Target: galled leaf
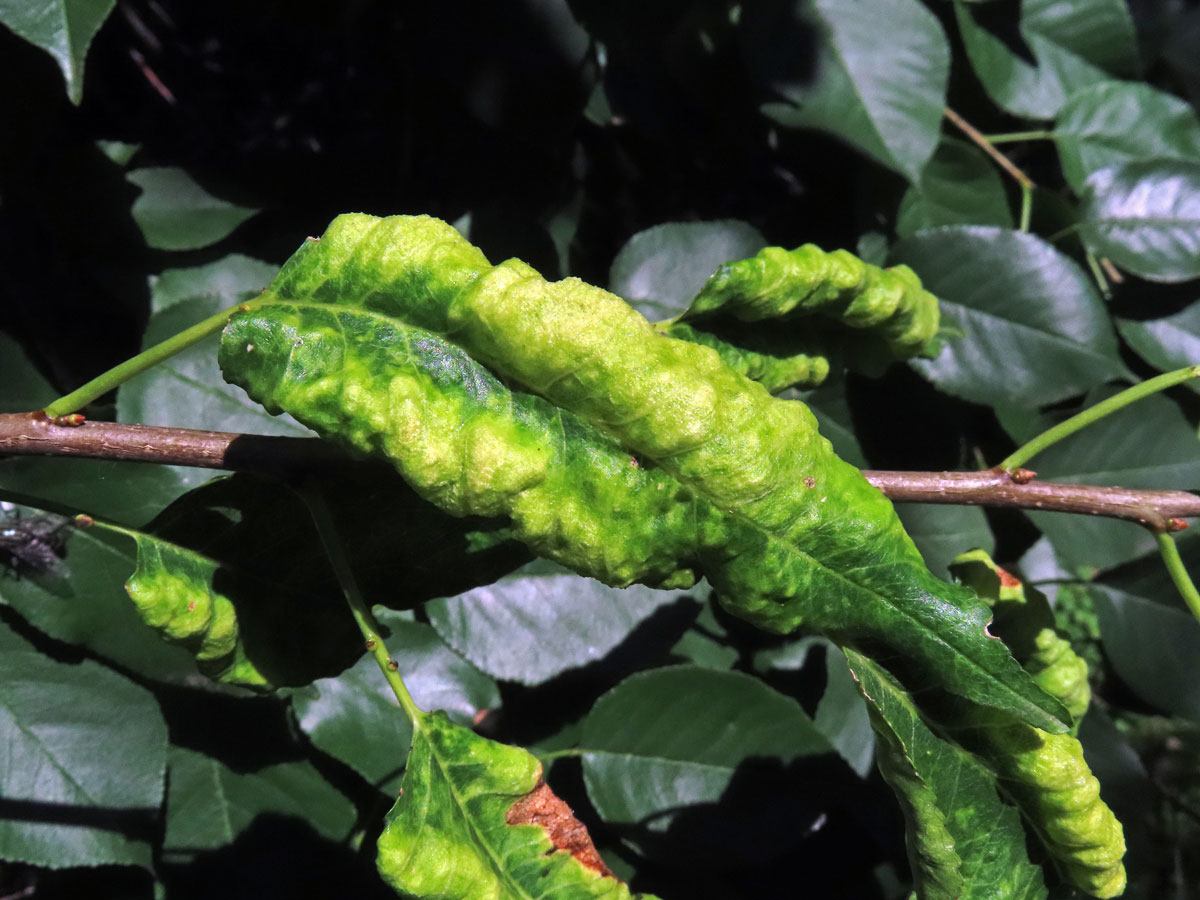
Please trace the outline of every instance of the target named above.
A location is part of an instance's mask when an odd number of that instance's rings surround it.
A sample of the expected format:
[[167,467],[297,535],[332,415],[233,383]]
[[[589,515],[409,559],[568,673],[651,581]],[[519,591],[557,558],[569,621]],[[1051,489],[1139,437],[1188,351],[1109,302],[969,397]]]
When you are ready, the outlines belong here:
[[[663,337],[619,298],[574,279],[551,284],[516,259],[494,268],[448,225],[427,217],[382,219],[350,214],[336,220],[320,241],[307,242],[250,310],[234,316],[223,335],[220,358],[224,373],[272,411],[287,410],[321,433],[390,458],[419,492],[450,512],[512,516],[515,534],[537,552],[611,584],[689,585],[701,567],[730,610],[762,626],[785,632],[803,623],[844,640],[882,641],[895,647],[952,690],[1059,731],[1065,711],[1034,687],[1005,649],[985,633],[987,613],[974,596],[931,577],[887,502],[856,470],[833,455],[803,404],[778,400],[723,365],[713,350]],[[461,348],[554,402],[509,390]],[[451,344],[422,327],[453,333]]]

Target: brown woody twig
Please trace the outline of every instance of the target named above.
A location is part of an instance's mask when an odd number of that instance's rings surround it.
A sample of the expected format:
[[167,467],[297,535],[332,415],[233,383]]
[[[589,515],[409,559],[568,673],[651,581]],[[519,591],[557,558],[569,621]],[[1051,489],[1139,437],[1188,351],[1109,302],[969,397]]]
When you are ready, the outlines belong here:
[[[228,470],[272,471],[317,468],[343,464],[351,457],[321,439],[265,436],[164,427],[83,421],[80,416],[53,420],[41,412],[0,415],[0,455],[66,456],[147,462]],[[1176,531],[1187,527],[1186,518],[1200,516],[1200,496],[1184,491],[1148,490],[1037,481],[1026,469],[1010,474],[996,469],[973,472],[922,472],[864,471],[868,480],[894,501],[905,502],[1010,507],[1111,517],[1137,522],[1155,532]]]

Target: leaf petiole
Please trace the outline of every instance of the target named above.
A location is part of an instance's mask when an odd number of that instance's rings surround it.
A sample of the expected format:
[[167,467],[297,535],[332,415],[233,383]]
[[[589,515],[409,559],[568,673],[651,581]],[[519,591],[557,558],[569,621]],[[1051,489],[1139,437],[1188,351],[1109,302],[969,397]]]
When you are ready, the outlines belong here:
[[253,307],[254,301],[249,301],[217,313],[199,322],[110,369],[71,392],[57,399],[45,407],[44,413],[51,418],[62,416],[79,410],[138,375],[222,329],[235,312],[248,310]]
[[998,464],[997,469],[1011,473],[1021,467],[1032,457],[1076,432],[1129,405],[1152,394],[1200,376],[1200,365],[1194,365],[1160,375],[1133,386],[1098,403],[1043,432],[1023,445]]
[[366,649],[370,651],[401,706],[415,728],[419,728],[426,712],[417,706],[398,671],[398,663],[390,654],[379,631],[379,626],[361,595],[331,514],[319,488],[310,483],[297,491],[310,513],[337,579],[364,640]]
[[1167,533],[1161,532],[1156,534],[1156,538],[1163,561],[1173,582],[1196,619],[1200,621],[1200,594],[1185,567],[1178,550],[1174,537]]

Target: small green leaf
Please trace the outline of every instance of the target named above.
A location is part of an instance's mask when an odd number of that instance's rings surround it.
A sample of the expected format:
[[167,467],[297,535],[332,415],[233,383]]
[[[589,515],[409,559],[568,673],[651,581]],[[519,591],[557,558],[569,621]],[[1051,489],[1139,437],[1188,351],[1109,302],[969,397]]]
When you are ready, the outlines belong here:
[[[162,801],[166,763],[167,730],[153,694],[92,660],[73,665],[58,663],[37,652],[9,649],[0,656],[0,734],[4,735],[4,752],[0,757],[0,794],[4,799],[0,822],[0,857],[53,868],[109,863],[151,866],[149,846],[128,834],[142,831],[148,817]],[[144,815],[132,816],[126,811],[144,811]]]
[[190,250],[208,246],[228,236],[243,222],[255,214],[257,209],[240,206],[211,196],[182,169],[161,167],[137,169],[127,173],[127,179],[143,191],[131,207],[133,217],[150,247],[165,250]]
[[[1127,319],[1117,319],[1117,328],[1121,335],[1143,359],[1162,371],[1169,371],[1200,363],[1200,304],[1194,302],[1177,313],[1158,319],[1141,320]],[[1194,379],[1184,383],[1191,389],[1200,391],[1200,385]]]
[[[1001,897],[1007,900],[1041,900],[1047,896],[1041,869],[1030,861],[1021,817],[1016,808],[1003,802],[997,792],[997,778],[982,762],[956,744],[935,735],[926,724],[912,700],[883,668],[855,651],[846,650],[847,660],[869,705],[872,724],[879,738],[879,756],[889,762],[882,770],[902,800],[902,805],[918,833],[910,837],[910,858],[919,871],[918,881],[966,900]],[[932,841],[932,834],[923,833],[927,827],[950,836],[954,847]],[[932,799],[937,812],[928,808]]]
[[623,589],[611,588],[591,579],[584,579],[552,563],[537,560],[492,584],[452,597],[432,601],[424,607],[431,623],[450,646],[493,677],[533,685],[546,681],[564,671],[601,659],[658,609],[683,597],[684,591],[661,591],[638,585]]
[[[317,748],[347,764],[384,793],[395,794],[400,785],[400,777],[412,735],[411,725],[370,655],[366,655],[339,676],[317,680],[292,694],[292,705],[298,724]],[[444,710],[459,724],[469,725],[478,713],[499,707],[501,698],[494,682],[444,645],[430,626],[403,620],[401,613],[377,611],[377,618],[385,629],[389,650],[399,663],[404,681],[417,703],[424,708]]]
[[1170,282],[1183,281],[1200,276],[1200,161],[1137,160],[1097,171],[1087,179],[1081,214],[1081,233],[1093,252],[1148,280]]
[[87,52],[93,38],[116,4],[116,0],[0,0],[0,22],[19,36],[50,54],[62,70],[70,101],[78,106],[82,98],[84,65]]
[[1082,191],[1086,180],[1093,172],[1128,161],[1153,159],[1200,160],[1200,121],[1192,107],[1186,102],[1145,84],[1120,82],[1103,82],[1073,92],[1058,113],[1054,132],[1065,177],[1076,191]]
[[943,315],[963,330],[965,337],[948,341],[934,360],[914,360],[909,364],[940,388],[953,395],[988,405],[1005,402],[1018,407],[1032,407],[1064,399],[1124,373],[1107,310],[1088,277],[1079,267],[1040,238],[1030,234],[981,226],[951,226],[921,232],[893,246],[893,257],[914,267],[927,288],[941,299]]
[[423,714],[416,723],[401,795],[387,816],[378,845],[378,866],[383,879],[403,896],[444,900],[541,900],[551,898],[630,900],[629,888],[610,875],[590,844],[582,849],[577,830],[564,822],[563,831],[572,830],[575,841],[570,849],[560,843],[534,811],[521,802],[534,795],[544,808],[551,796],[543,786],[539,761],[524,749],[492,742],[450,722],[442,713]]
[[[801,758],[829,756],[834,748],[798,704],[749,675],[681,665],[635,674],[599,699],[585,720],[582,734],[583,772],[588,794],[600,815],[609,823],[638,827],[626,837],[644,849],[652,849],[666,840],[681,842],[701,841],[708,852],[721,852],[727,865],[748,858],[765,859],[800,839],[805,825],[800,816],[818,814],[812,805],[800,801],[802,776],[788,777],[792,765]],[[796,808],[788,809],[783,797],[792,798]]]
[[937,19],[917,0],[878,0],[872,3],[848,3],[835,0],[813,0],[800,6],[803,16],[819,33],[816,59],[808,70],[772,87],[789,102],[770,104],[763,110],[784,126],[816,128],[835,134],[875,160],[916,183],[938,142],[950,63],[948,42]]
[[652,321],[671,318],[684,311],[707,279],[721,264],[753,255],[768,243],[756,228],[736,219],[707,222],[665,223],[637,233],[621,248],[613,262],[610,274],[610,290],[625,299]]
[[1012,228],[1014,223],[1005,186],[994,164],[975,146],[956,139],[943,137],[931,159],[922,172],[918,181],[906,191],[898,209],[895,230],[898,237],[908,237],[920,230],[934,226],[968,224],[991,225]]
[[1027,0],[1020,5],[1020,17],[1016,33],[1012,33],[1012,5],[997,4],[984,10],[961,3],[955,3],[958,24],[971,64],[992,100],[1009,112],[1025,118],[1044,119],[1053,117],[1073,90],[1111,79],[1109,72],[1126,75],[1138,67],[1135,29],[1124,0],[1092,0],[1068,5],[1051,0]]
[[355,824],[355,808],[342,793],[330,785],[311,763],[304,761],[278,763],[247,771],[234,771],[218,760],[189,749],[172,746],[168,754],[169,776],[163,849],[174,852],[191,852],[213,849],[231,844],[259,815],[271,814],[297,817],[324,837],[337,841],[346,840]]

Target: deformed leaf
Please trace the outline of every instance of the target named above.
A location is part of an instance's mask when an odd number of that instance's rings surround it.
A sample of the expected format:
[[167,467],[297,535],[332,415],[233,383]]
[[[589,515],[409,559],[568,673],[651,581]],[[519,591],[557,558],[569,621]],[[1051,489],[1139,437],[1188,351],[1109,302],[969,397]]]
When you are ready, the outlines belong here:
[[[884,669],[857,652],[848,649],[846,656],[869,708],[889,782],[901,796],[906,815],[931,832],[911,847],[910,858],[921,873],[918,882],[966,900],[1000,897],[1013,900],[1040,900],[1048,896],[1041,869],[1030,860],[1021,816],[1015,808],[1005,803],[997,792],[997,778],[983,763],[958,745],[936,735],[924,722],[911,699]],[[961,878],[961,889],[954,893]]]
[[[449,226],[428,217],[379,219],[352,214],[338,218],[319,241],[306,242],[264,295],[230,320],[219,354],[223,372],[271,410],[288,410],[316,431],[389,458],[422,495],[454,514],[509,515],[516,535],[538,553],[611,584],[689,585],[701,568],[732,612],[780,632],[804,623],[837,638],[887,642],[956,692],[1060,731],[1065,711],[1035,688],[1003,648],[985,633],[986,612],[977,599],[930,576],[887,502],[856,470],[833,456],[803,404],[778,400],[723,365],[713,350],[662,336],[617,297],[573,279],[551,284],[516,259],[494,267]],[[509,389],[471,356],[546,398]],[[453,344],[423,328],[454,334]]]
[[544,785],[539,761],[525,750],[485,739],[451,722],[440,712],[418,717],[399,800],[388,814],[378,844],[378,868],[385,881],[404,896],[435,897],[445,900],[536,900],[540,898],[627,900],[648,895],[631,895],[629,888],[608,872],[583,828]]
[[1087,179],[1081,214],[1081,233],[1093,252],[1109,258],[1119,266],[1151,281],[1178,282],[1200,276],[1200,160],[1193,158],[1183,161],[1135,160],[1099,170]]

